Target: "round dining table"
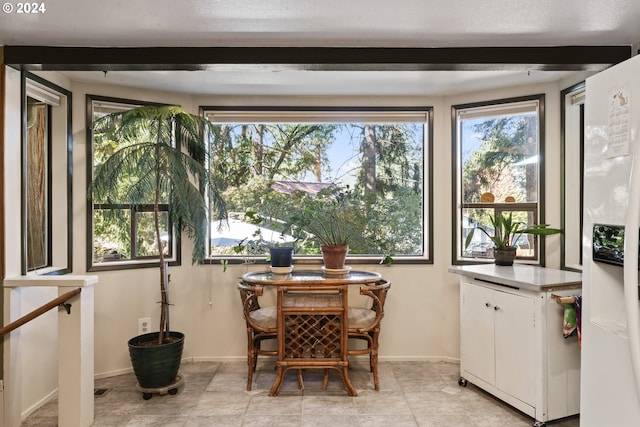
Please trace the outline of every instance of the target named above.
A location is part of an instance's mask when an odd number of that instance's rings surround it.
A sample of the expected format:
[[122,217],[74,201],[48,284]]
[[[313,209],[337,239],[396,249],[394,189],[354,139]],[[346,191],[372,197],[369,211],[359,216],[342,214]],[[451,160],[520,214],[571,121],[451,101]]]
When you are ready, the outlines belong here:
[[337,285],[370,284],[375,283],[382,279],[382,275],[376,272],[344,269],[344,272],[336,273],[328,272],[324,269],[317,269],[295,270],[286,274],[274,273],[270,271],[260,271],[247,273],[242,276],[242,280],[250,284],[267,286],[290,285],[296,286],[317,285]]
[[309,368],[325,369],[325,378],[323,382],[323,390],[326,386],[329,368],[337,370],[349,395],[353,396],[357,394],[348,375],[348,286],[353,285],[367,285],[379,282],[383,278],[376,272],[345,269],[338,272],[321,269],[302,269],[283,274],[266,271],[251,272],[242,276],[243,281],[255,286],[274,286],[277,290],[277,330],[278,352],[276,378],[269,394],[272,396],[277,395],[285,373],[291,369],[297,370],[300,387],[304,388],[302,378],[302,371]]

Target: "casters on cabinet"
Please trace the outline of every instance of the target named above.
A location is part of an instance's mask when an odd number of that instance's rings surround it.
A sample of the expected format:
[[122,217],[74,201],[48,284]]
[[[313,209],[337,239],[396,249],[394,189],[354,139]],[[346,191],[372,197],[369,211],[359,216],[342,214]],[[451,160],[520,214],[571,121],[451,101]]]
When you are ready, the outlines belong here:
[[533,427],[546,427],[546,423],[545,422],[537,421],[535,423],[534,421]]
[[462,387],[466,387],[468,383],[466,379],[462,377],[460,377],[458,381],[458,385]]

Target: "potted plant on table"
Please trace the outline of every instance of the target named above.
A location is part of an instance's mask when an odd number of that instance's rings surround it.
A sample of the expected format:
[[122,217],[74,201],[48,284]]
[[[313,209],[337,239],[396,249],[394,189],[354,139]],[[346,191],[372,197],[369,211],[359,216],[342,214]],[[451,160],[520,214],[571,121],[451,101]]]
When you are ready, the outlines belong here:
[[516,256],[516,248],[518,241],[523,234],[536,235],[542,236],[556,234],[562,231],[555,228],[550,228],[548,224],[540,224],[529,226],[525,223],[520,221],[514,221],[512,212],[507,216],[503,214],[489,217],[494,230],[494,235],[490,235],[484,228],[477,226],[470,231],[465,240],[465,248],[469,246],[473,238],[475,229],[478,229],[488,236],[495,245],[494,251],[495,265],[513,266],[513,262]]
[[269,246],[269,259],[271,270],[275,273],[288,273],[292,271],[293,267],[293,262],[294,246],[282,246],[278,245],[276,246]]
[[345,263],[350,241],[362,234],[361,226],[364,222],[364,209],[359,205],[355,196],[349,189],[343,191],[335,186],[321,191],[314,196],[306,196],[303,200],[301,208],[289,218],[286,228],[294,234],[302,232],[304,238],[317,240],[320,244],[325,270],[340,271],[345,269]]
[[[245,238],[238,242],[233,248],[233,252],[237,254],[264,254],[268,251],[267,261],[270,263],[272,272],[282,274],[291,272],[293,268],[293,256],[295,239],[291,236],[287,236],[282,232],[279,237],[283,242],[275,242],[272,235],[275,231],[267,229],[263,229],[260,225],[272,225],[269,219],[262,216],[256,211],[245,211],[243,221],[256,227],[252,235]],[[272,232],[266,239],[262,232]]]
[[[226,219],[226,207],[207,161],[205,134],[210,123],[205,118],[193,115],[178,106],[145,106],[111,114],[96,120],[94,127],[94,135],[100,135],[118,143],[118,148],[96,167],[89,189],[89,198],[100,203],[127,204],[132,206],[153,205],[153,228],[158,251],[160,306],[160,322],[158,332],[137,336],[128,341],[133,367],[140,387],[145,391],[167,387],[175,383],[180,364],[184,338],[184,334],[170,330],[169,316],[168,284],[169,278],[164,246],[161,234],[159,207],[162,201],[170,206],[168,213],[177,235],[184,234],[194,242],[193,263],[204,260],[209,210],[219,219]],[[144,393],[145,400],[152,396],[148,393]]]

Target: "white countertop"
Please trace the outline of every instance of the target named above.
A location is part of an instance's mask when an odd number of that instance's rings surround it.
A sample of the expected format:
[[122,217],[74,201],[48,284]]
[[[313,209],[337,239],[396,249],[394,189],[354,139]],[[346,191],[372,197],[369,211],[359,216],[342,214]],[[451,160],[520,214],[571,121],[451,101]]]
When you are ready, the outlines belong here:
[[572,287],[581,287],[582,281],[582,277],[581,273],[569,271],[553,269],[530,265],[522,264],[515,264],[512,266],[498,266],[494,264],[483,264],[481,265],[468,265],[452,266],[448,268],[448,272],[476,279],[487,281],[496,284],[539,291],[549,288]]

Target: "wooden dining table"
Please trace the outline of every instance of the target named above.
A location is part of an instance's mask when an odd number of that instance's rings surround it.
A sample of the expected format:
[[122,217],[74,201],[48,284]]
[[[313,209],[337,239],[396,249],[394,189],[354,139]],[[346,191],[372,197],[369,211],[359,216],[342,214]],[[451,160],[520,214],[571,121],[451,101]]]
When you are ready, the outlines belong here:
[[278,353],[276,365],[277,375],[269,394],[273,396],[278,394],[286,372],[292,369],[297,370],[300,387],[304,388],[301,373],[304,369],[326,369],[322,388],[326,388],[329,368],[337,370],[349,395],[353,396],[357,395],[348,374],[348,287],[354,285],[374,284],[383,278],[376,272],[356,270],[346,270],[337,274],[320,269],[308,269],[296,270],[286,274],[277,274],[270,271],[251,272],[242,276],[242,281],[256,286],[275,287],[277,291],[277,329]]

